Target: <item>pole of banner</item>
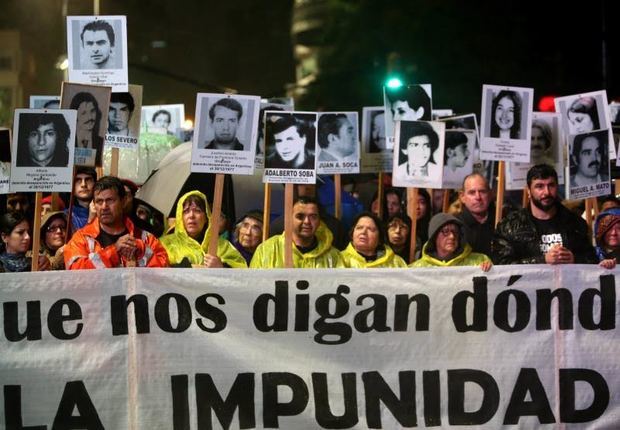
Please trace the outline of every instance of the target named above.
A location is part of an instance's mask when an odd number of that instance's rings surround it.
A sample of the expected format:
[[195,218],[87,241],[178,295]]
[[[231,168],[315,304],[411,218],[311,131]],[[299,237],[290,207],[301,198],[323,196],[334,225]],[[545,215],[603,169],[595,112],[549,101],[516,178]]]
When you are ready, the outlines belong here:
[[40,245],[40,237],[41,215],[40,217],[42,202],[42,192],[35,192],[35,208],[32,233],[33,237],[32,246],[32,252],[31,271],[35,273],[38,269],[38,260]]
[[111,156],[110,175],[113,176],[118,177],[119,157],[119,148],[116,148],[116,147],[111,149]]
[[93,7],[94,15],[99,15],[100,13],[100,0],[93,0]]
[[586,198],[585,201],[585,207],[586,221],[589,229],[591,232],[592,226],[593,217],[592,215],[593,213],[592,198]]
[[377,190],[378,212],[378,217],[383,220],[383,196],[384,192],[383,183],[383,177],[384,173],[382,171],[378,173],[378,186]]
[[614,195],[616,195],[620,194],[620,180],[614,179]]
[[290,183],[285,183],[285,203],[284,212],[285,216],[284,221],[285,232],[284,243],[284,268],[293,268],[292,247],[292,239],[293,219],[292,215],[293,209],[293,195],[294,185]]
[[409,264],[415,261],[416,242],[417,228],[417,215],[416,217],[418,198],[418,188],[407,188],[407,213],[412,221],[412,225],[410,235],[410,239]]
[[495,222],[495,226],[497,226],[501,220],[502,214],[504,193],[505,183],[505,161],[498,161],[498,177],[497,186],[496,205]]
[[335,174],[334,177],[334,188],[335,194],[334,192],[335,199],[334,214],[335,218],[340,219],[341,219],[341,175],[339,174]]
[[217,248],[219,236],[218,226],[221,213],[221,206],[223,194],[224,182],[224,174],[216,174],[213,203],[209,229],[211,234],[209,238],[208,253],[213,256],[217,256]]
[[450,191],[452,190],[447,189],[445,190],[444,190],[442,206],[442,211],[443,213],[447,213],[449,211],[450,205]]
[[69,204],[67,216],[67,228],[64,243],[67,243],[71,237],[73,232],[72,223],[72,211],[74,203],[74,183],[76,171],[76,167],[73,165],[73,170],[71,184],[71,192],[69,198]]
[[96,168],[97,178],[100,178],[104,176],[103,169],[104,168],[99,166],[97,167]]
[[522,198],[522,208],[527,208],[529,203],[528,189],[527,184],[524,188]]
[[57,192],[53,192],[51,195],[51,210],[53,211],[57,211],[59,210],[60,202],[59,204],[60,200],[59,193]]
[[263,225],[262,240],[265,241],[269,238],[270,224],[270,217],[271,195],[271,183],[264,183],[264,198],[263,221]]

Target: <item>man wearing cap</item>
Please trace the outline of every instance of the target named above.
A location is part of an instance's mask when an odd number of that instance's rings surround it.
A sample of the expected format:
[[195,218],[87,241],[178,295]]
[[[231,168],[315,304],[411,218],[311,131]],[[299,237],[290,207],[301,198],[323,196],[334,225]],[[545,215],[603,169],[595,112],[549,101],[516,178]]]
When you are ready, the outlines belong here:
[[492,262],[486,255],[473,252],[470,246],[465,240],[465,236],[462,222],[451,214],[443,213],[439,213],[432,218],[429,224],[429,239],[424,246],[422,250],[422,257],[413,263],[410,267],[436,267],[459,266],[478,266],[485,272],[489,270],[492,266]]
[[263,214],[257,210],[253,210],[246,213],[235,225],[234,239],[232,243],[235,248],[239,251],[249,265],[256,249],[262,241],[263,219]]

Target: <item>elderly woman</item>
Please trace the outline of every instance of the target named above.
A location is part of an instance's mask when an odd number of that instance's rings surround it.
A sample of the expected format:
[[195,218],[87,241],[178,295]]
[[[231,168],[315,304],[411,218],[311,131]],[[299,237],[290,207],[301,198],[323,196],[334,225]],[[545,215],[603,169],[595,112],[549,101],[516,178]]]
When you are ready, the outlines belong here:
[[250,264],[252,257],[258,246],[262,241],[263,215],[259,210],[252,210],[248,212],[236,223],[234,235],[233,245],[245,259],[248,265]]
[[43,216],[40,230],[41,246],[41,254],[45,255],[50,260],[50,270],[65,270],[64,259],[64,251],[65,239],[67,228],[67,218],[65,212],[48,212]]
[[[0,234],[2,241],[0,245],[0,272],[26,272],[31,270],[31,257],[28,255],[31,244],[31,239],[29,222],[21,212],[9,212],[4,214],[0,218]],[[49,260],[44,256],[39,256],[39,270],[48,270],[50,265]]]
[[429,239],[422,249],[422,257],[418,260],[412,263],[411,267],[435,267],[458,266],[478,266],[484,271],[488,271],[492,267],[492,263],[488,256],[478,253],[472,252],[471,246],[466,242],[462,222],[452,215],[444,213],[439,213],[432,218],[429,225]]
[[[387,241],[392,250],[406,262],[410,261],[410,244],[412,223],[410,217],[400,212],[389,217],[387,223]],[[416,238],[416,250],[421,250],[422,243],[418,235]]]
[[217,256],[207,254],[211,229],[210,219],[211,215],[210,209],[204,194],[198,191],[190,191],[180,198],[177,205],[174,231],[164,236],[160,240],[168,254],[169,262],[172,267],[200,267],[219,268],[223,267],[246,268],[247,264],[244,259],[234,247],[226,239],[218,238]]
[[620,256],[620,208],[611,208],[599,214],[596,220],[594,228],[594,233],[596,241],[596,254],[599,260],[599,265],[608,269],[615,268],[617,261]]
[[377,216],[369,212],[362,212],[354,219],[352,228],[350,233],[351,241],[346,249],[340,253],[347,268],[365,268],[406,267],[406,263],[402,258],[395,254],[389,245],[385,244],[383,239],[385,235],[382,227],[382,223]]

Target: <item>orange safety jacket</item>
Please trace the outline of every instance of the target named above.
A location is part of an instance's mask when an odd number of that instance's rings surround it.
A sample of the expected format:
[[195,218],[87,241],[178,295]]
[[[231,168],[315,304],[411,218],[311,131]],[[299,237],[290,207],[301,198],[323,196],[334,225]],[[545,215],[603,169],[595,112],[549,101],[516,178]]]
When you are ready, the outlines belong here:
[[[76,232],[66,246],[64,252],[65,266],[68,270],[93,269],[134,266],[118,254],[114,244],[103,248],[96,238],[100,235],[100,228],[98,218],[94,220]],[[123,221],[130,235],[135,236],[138,250],[136,257],[135,266],[140,267],[168,267],[168,259],[166,251],[157,238],[150,233],[136,228],[129,218],[124,217]]]

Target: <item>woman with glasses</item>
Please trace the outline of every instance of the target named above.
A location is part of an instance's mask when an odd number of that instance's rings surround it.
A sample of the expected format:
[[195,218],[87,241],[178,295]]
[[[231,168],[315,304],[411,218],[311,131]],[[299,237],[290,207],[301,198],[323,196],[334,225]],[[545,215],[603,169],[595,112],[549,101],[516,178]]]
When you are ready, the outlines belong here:
[[47,256],[51,265],[50,270],[65,270],[64,259],[64,248],[67,226],[67,216],[62,212],[48,212],[43,216],[40,230],[41,246],[41,254]]
[[478,253],[472,252],[471,246],[466,242],[463,229],[463,223],[458,219],[452,215],[444,213],[439,213],[432,218],[429,224],[429,239],[424,246],[422,250],[422,257],[411,265],[411,267],[435,267],[458,266],[479,266],[484,272],[488,271],[492,267],[492,263],[488,256]]

